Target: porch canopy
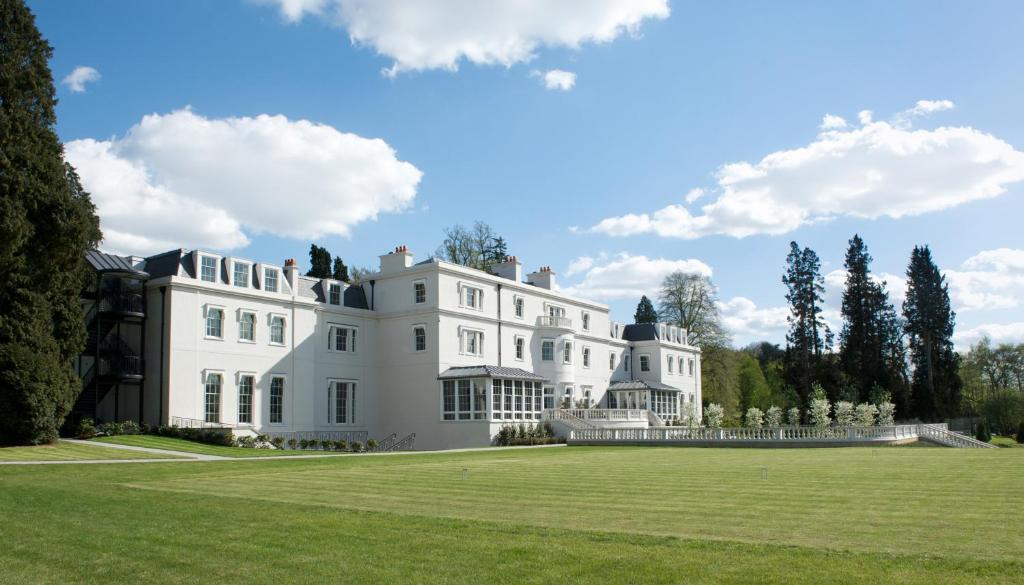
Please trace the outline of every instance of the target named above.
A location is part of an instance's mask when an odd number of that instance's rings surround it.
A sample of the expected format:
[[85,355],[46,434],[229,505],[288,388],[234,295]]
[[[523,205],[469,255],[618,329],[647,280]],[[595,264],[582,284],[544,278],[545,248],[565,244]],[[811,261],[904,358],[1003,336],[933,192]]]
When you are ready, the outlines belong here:
[[478,366],[470,366],[450,367],[438,376],[438,380],[451,380],[471,378],[497,378],[519,380],[528,380],[538,382],[545,382],[547,379],[535,373],[519,368],[506,367],[489,365],[480,365]]
[[676,418],[679,413],[680,404],[679,397],[682,390],[656,381],[643,380],[614,381],[608,386],[608,408],[647,409],[664,418]]

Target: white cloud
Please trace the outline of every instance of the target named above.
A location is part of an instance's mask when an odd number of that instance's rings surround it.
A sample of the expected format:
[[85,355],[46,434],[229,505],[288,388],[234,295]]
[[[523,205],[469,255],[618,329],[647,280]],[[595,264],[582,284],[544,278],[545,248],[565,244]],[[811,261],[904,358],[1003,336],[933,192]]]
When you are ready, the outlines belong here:
[[571,276],[588,270],[595,264],[595,258],[588,256],[582,256],[572,260],[569,264],[564,276]]
[[73,93],[81,93],[86,91],[86,84],[95,82],[101,79],[101,75],[95,68],[87,66],[77,66],[70,74],[63,78],[62,83],[67,86]]
[[910,115],[919,116],[927,115],[932,113],[954,109],[954,103],[949,100],[919,100],[908,112]]
[[687,204],[691,204],[695,202],[701,198],[706,194],[705,190],[701,188],[692,188],[687,194],[684,199]]
[[1018,249],[1001,248],[981,252],[963,262],[960,270],[944,270],[950,289],[950,293],[955,309],[959,311],[966,311],[984,309],[1002,309],[1019,307],[1024,295],[1024,250]]
[[858,114],[858,120],[862,125],[866,125],[872,123],[873,112],[870,110],[861,110]]
[[66,158],[75,166],[98,208],[106,249],[127,253],[149,253],[181,246],[228,250],[246,245],[250,234],[267,233],[285,237],[313,239],[326,235],[349,235],[352,227],[381,213],[403,211],[413,202],[422,173],[410,163],[398,160],[395,151],[381,139],[369,139],[304,120],[291,120],[281,115],[232,118],[206,118],[186,109],[163,115],[148,115],[122,136],[105,141],[86,139],[66,143]]
[[576,78],[576,74],[572,72],[556,69],[544,72],[536,71],[535,75],[542,77],[547,90],[553,90],[568,91],[574,87]]
[[435,69],[456,70],[462,60],[478,65],[501,65],[507,67],[532,60],[541,47],[565,47],[578,50],[585,43],[608,43],[623,34],[638,35],[641,24],[648,19],[666,19],[670,12],[668,0],[563,0],[554,2],[543,0],[449,0],[428,2],[423,0],[256,0],[264,4],[277,5],[285,19],[294,23],[308,14],[319,17],[346,29],[352,44],[369,47],[394,61],[385,73],[390,76],[403,72]]
[[955,331],[953,338],[959,351],[966,351],[970,345],[978,342],[984,337],[988,337],[995,343],[1024,343],[1024,322],[1014,322],[1002,324],[983,324],[970,329]]
[[824,130],[830,130],[839,129],[847,127],[847,123],[845,119],[839,116],[826,113],[823,118],[819,127]]
[[754,164],[746,161],[723,165],[717,172],[717,198],[694,213],[683,204],[673,204],[651,213],[634,213],[603,219],[588,231],[620,236],[651,232],[666,237],[689,239],[718,234],[741,238],[758,234],[785,234],[802,226],[844,216],[873,219],[881,217],[898,218],[942,210],[972,201],[1000,196],[1010,184],[1024,180],[1024,152],[991,135],[969,127],[942,127],[931,130],[913,130],[885,122],[873,122],[856,128],[824,132],[806,147],[773,152]]
[[790,310],[784,306],[764,308],[758,308],[754,302],[744,297],[735,297],[726,302],[719,302],[718,306],[723,324],[733,336],[735,344],[741,346],[754,341],[767,340],[774,342],[779,342],[784,339],[788,328],[787,317]]
[[[875,283],[885,283],[890,299],[898,313],[902,310],[902,303],[906,295],[906,278],[900,275],[883,272],[879,273],[872,272],[871,277]],[[846,269],[836,269],[824,275],[826,292],[825,296],[827,302],[836,306],[841,306],[843,292],[845,288],[847,273]]]
[[599,260],[590,259],[589,265],[576,273],[583,273],[583,278],[577,283],[562,289],[566,294],[597,300],[609,300],[631,298],[638,299],[642,294],[652,298],[656,297],[662,282],[667,275],[676,271],[701,274],[710,276],[712,272],[711,268],[703,262],[695,259],[673,260],[661,258],[651,258],[641,255],[634,256],[627,253],[620,254]]

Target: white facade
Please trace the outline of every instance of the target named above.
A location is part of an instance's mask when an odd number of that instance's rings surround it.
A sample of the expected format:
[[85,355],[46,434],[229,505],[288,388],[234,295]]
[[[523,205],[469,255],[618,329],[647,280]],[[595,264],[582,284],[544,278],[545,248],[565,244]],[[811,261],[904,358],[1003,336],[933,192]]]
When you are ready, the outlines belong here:
[[[503,424],[540,421],[542,410],[571,403],[572,407],[657,408],[665,418],[674,418],[689,401],[700,416],[700,349],[686,344],[685,331],[661,325],[627,326],[611,322],[607,306],[554,291],[554,273],[545,268],[522,279],[519,262],[513,258],[495,267],[496,275],[437,260],[415,264],[404,246],[382,256],[380,270],[355,286],[301,276],[292,261],[282,267],[197,251],[177,251],[148,259],[145,406],[147,421],[169,423],[175,418],[221,422],[243,432],[366,431],[371,438],[416,433],[416,449],[437,449],[487,445]],[[474,366],[513,368],[534,374],[537,382],[506,378],[470,378],[445,383],[438,376],[452,368]],[[648,382],[667,391],[646,390],[608,393],[610,384],[631,380]]]

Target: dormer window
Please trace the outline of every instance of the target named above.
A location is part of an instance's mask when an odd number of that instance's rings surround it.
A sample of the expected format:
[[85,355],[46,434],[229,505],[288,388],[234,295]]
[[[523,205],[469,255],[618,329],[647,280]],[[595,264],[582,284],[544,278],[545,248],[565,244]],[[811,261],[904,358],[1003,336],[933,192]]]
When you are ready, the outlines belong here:
[[233,264],[233,273],[232,284],[237,287],[245,288],[249,286],[250,264],[236,261]]
[[217,258],[210,256],[204,256],[206,255],[200,257],[200,280],[208,282],[216,282],[216,278]]
[[278,292],[279,287],[278,270],[275,268],[264,268],[264,274],[263,289],[268,292]]
[[341,305],[341,285],[337,283],[331,283],[329,286],[328,302],[333,305]]

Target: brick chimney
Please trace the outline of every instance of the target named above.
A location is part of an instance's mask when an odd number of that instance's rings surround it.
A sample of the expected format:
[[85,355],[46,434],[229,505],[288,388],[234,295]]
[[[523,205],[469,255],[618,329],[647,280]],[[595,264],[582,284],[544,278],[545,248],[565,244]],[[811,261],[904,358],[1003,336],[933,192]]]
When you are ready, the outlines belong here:
[[505,278],[517,283],[522,282],[522,266],[516,256],[506,256],[505,260],[492,266],[491,269],[494,274],[500,277]]
[[555,286],[555,273],[552,271],[550,266],[542,266],[539,270],[528,275],[527,280],[529,283],[544,289],[553,290]]
[[413,263],[413,255],[405,245],[401,245],[396,247],[394,251],[388,253],[380,256],[380,273],[384,274],[396,272],[411,267]]
[[283,271],[285,280],[288,282],[290,287],[293,291],[296,290],[296,283],[299,269],[295,258],[285,259]]

